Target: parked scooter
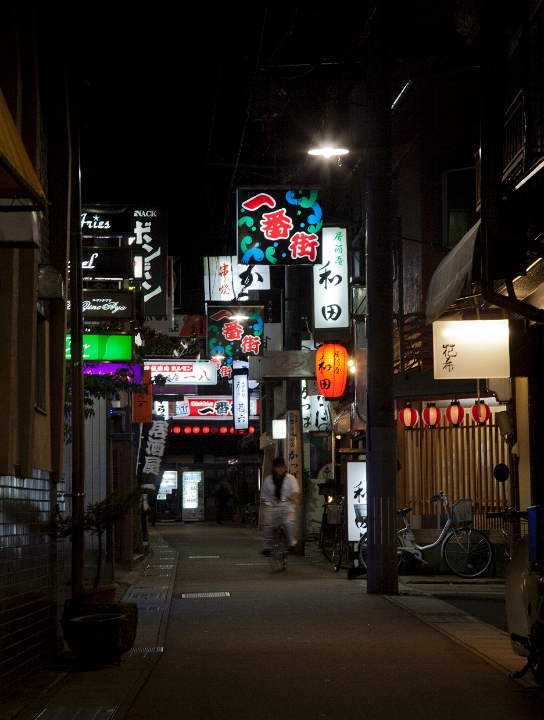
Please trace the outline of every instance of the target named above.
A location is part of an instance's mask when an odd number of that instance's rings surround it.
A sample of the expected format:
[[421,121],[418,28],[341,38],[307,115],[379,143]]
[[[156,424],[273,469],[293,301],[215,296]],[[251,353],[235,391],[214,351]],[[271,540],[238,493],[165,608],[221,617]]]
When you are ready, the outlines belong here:
[[[527,520],[527,535],[522,535],[516,543],[508,565],[506,577],[506,609],[508,630],[512,647],[515,653],[527,659],[525,666],[511,676],[515,678],[521,678],[530,670],[535,679],[544,684],[544,506],[533,506],[522,512],[510,507],[504,512],[486,514],[488,518],[500,518],[506,522],[513,523],[523,519]],[[504,481],[508,476],[506,472],[504,479],[494,476],[500,481]]]

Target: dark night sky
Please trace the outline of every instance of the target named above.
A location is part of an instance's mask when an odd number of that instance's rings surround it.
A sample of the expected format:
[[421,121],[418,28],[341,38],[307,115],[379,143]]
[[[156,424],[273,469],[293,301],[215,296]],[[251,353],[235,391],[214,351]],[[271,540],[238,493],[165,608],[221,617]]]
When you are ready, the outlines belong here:
[[[261,185],[320,184],[322,169],[305,153],[314,140],[346,127],[345,89],[361,74],[365,31],[365,7],[373,4],[362,2],[355,13],[351,4],[332,8],[330,2],[307,3],[283,0],[192,5],[186,15],[183,6],[147,5],[140,8],[98,1],[91,8],[96,21],[84,24],[84,32],[74,33],[76,60],[82,82],[82,190],[84,202],[159,205],[168,207],[170,254],[183,258],[188,271],[186,281],[201,290],[200,263],[203,256],[235,252],[234,190],[236,186]],[[441,36],[442,47],[425,50],[430,55],[444,50],[443,33],[435,32],[443,18],[452,23],[454,0],[439,3],[441,17],[434,0],[418,0],[420,14],[412,32],[405,32],[413,4],[402,1],[398,6],[400,32],[417,48]],[[245,115],[252,96],[251,115]]]

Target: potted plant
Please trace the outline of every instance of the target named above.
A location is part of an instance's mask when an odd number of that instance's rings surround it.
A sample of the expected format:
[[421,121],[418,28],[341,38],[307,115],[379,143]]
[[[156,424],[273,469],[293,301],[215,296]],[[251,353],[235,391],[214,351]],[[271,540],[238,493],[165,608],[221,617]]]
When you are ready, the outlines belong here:
[[[79,522],[71,516],[63,517],[57,516],[54,525],[54,534],[60,538],[72,538],[75,532],[81,531],[97,536],[98,546],[96,569],[92,588],[88,588],[73,594],[72,598],[65,602],[61,623],[65,639],[70,649],[79,660],[86,658],[95,663],[101,656],[101,648],[103,648],[103,660],[109,660],[118,653],[119,656],[131,648],[136,635],[138,612],[138,604],[118,602],[116,591],[118,584],[100,585],[104,550],[104,538],[107,531],[139,504],[142,493],[142,488],[138,487],[122,495],[111,493],[104,500],[88,505],[83,516]],[[97,644],[92,641],[99,635],[103,640]],[[105,637],[110,633],[110,641],[106,642]]]

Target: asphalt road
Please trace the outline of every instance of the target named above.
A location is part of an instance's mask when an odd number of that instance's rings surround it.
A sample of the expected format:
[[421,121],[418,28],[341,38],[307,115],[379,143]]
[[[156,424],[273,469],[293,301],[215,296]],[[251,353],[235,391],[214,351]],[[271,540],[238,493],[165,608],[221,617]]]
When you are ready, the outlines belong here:
[[261,720],[314,720],[321,717],[336,720],[388,720],[401,714],[408,719],[427,720],[462,716],[466,720],[492,717],[496,720],[531,720],[544,714],[544,693],[518,684],[481,658],[429,626],[385,597],[367,594],[361,584],[347,580],[345,572],[335,573],[329,562],[290,556],[286,572],[271,573],[266,560],[259,555],[260,541],[257,533],[239,526],[201,524],[160,527],[161,536],[180,554],[164,653],[126,715],[126,720],[224,720],[254,718]]

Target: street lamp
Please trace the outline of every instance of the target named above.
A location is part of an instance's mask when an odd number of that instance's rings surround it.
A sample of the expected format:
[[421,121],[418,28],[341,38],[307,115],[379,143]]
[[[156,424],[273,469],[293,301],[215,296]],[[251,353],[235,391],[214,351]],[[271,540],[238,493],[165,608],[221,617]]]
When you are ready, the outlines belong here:
[[338,157],[349,153],[349,150],[344,148],[334,148],[330,146],[324,146],[326,147],[312,149],[308,151],[308,154],[316,156],[321,156],[325,158],[329,158],[333,156],[337,156]]

